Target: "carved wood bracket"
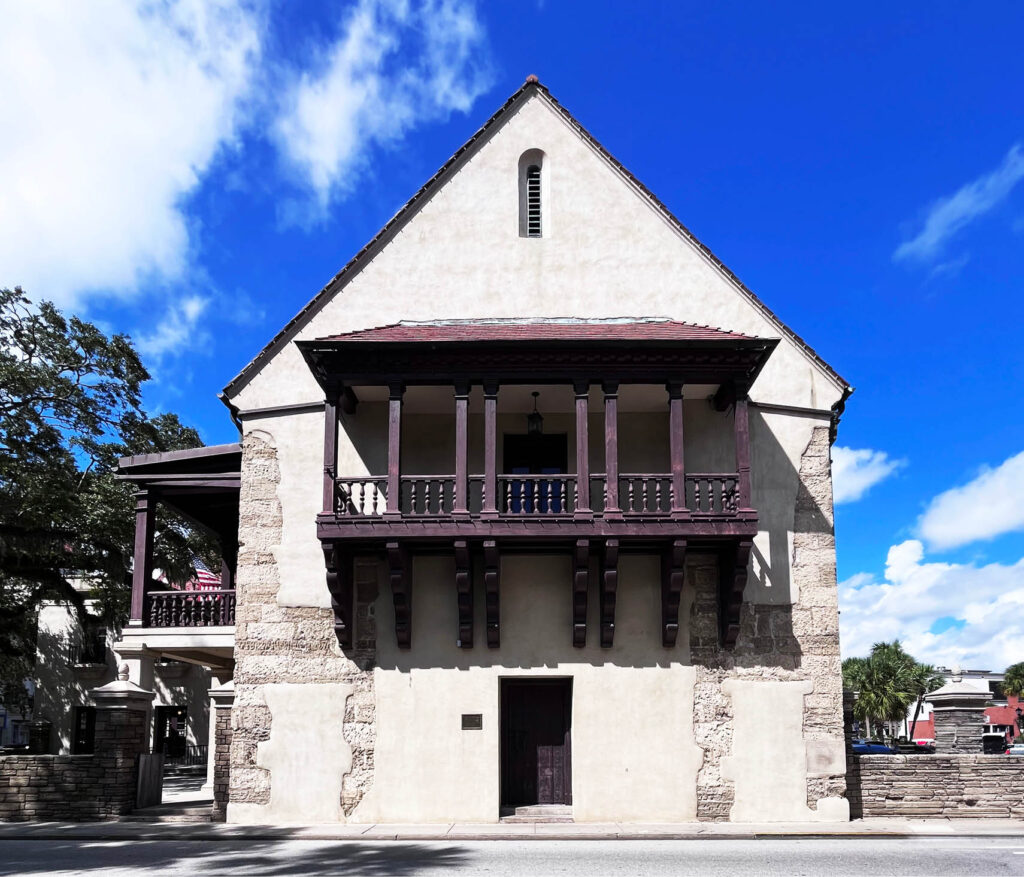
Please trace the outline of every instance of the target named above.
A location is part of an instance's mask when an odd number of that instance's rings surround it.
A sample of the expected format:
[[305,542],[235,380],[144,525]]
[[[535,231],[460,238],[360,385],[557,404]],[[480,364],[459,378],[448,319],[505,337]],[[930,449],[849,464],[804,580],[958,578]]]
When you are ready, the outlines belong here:
[[587,623],[587,611],[590,565],[590,540],[581,539],[576,542],[574,553],[573,589],[572,601],[573,605],[573,621],[572,638],[574,647],[581,648],[586,645]]
[[672,648],[676,644],[679,626],[679,609],[684,581],[684,568],[687,545],[686,539],[675,539],[666,546],[662,558],[662,634],[663,646]]
[[496,540],[484,540],[483,545],[484,567],[485,615],[487,643],[489,648],[498,648],[500,644],[500,555]]
[[601,561],[600,598],[600,614],[601,618],[600,635],[600,644],[602,648],[609,648],[613,645],[615,622],[616,598],[618,578],[618,567],[619,541],[615,539],[605,540]]
[[735,644],[739,634],[741,609],[747,578],[747,571],[753,544],[751,539],[740,539],[735,542],[731,549],[727,549],[722,552],[720,567],[720,588],[719,613],[723,646],[731,649]]
[[323,549],[327,573],[326,577],[334,618],[334,632],[340,646],[343,650],[352,648],[354,637],[353,588],[353,559],[350,554],[341,550],[333,544],[325,543]]
[[386,547],[394,607],[396,640],[399,649],[407,649],[411,647],[412,583],[411,563],[407,549],[399,542],[387,542]]
[[455,577],[458,611],[458,644],[460,648],[469,649],[473,648],[474,632],[474,600],[470,551],[467,542],[463,540],[455,540],[454,545],[455,567]]

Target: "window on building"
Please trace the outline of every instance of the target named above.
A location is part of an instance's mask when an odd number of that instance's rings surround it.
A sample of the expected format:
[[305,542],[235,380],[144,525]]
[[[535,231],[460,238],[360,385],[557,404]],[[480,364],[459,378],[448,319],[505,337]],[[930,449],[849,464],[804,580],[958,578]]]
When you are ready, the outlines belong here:
[[521,237],[540,238],[549,234],[549,206],[546,158],[542,150],[532,149],[523,153],[519,161],[519,232]]

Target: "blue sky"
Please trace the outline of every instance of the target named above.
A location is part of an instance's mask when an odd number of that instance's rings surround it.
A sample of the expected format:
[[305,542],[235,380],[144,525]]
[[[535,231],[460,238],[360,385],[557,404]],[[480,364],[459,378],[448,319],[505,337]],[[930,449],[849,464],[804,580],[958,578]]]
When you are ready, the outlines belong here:
[[1024,657],[1024,419],[1018,399],[1024,378],[1020,336],[1024,315],[1024,115],[1022,111],[1024,6],[1018,3],[774,4],[507,2],[503,0],[361,0],[354,2],[97,2],[0,3],[0,114],[8,133],[0,144],[0,280],[134,336],[155,378],[145,394],[152,410],[176,410],[214,444],[237,436],[216,394],[531,72],[785,320],[857,388],[843,419],[835,459],[844,654],[861,654],[877,639],[899,637],[922,659],[997,668]]

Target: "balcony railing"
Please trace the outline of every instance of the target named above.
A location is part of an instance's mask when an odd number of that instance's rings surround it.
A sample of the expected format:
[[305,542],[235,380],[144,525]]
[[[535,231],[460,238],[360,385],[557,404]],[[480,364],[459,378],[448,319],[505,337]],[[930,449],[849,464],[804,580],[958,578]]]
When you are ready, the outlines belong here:
[[144,618],[146,626],[159,628],[174,627],[202,627],[233,626],[235,622],[235,590],[150,591],[146,596],[146,610]]
[[[494,506],[499,516],[514,518],[527,517],[553,517],[571,515],[580,510],[578,477],[572,473],[547,473],[543,474],[501,474],[496,477],[497,496]],[[399,515],[409,518],[446,518],[454,515],[456,503],[456,478],[452,475],[416,475],[400,477]],[[683,505],[692,517],[730,518],[738,513],[739,478],[736,473],[693,473],[685,476],[685,500]],[[621,515],[634,517],[668,517],[674,506],[673,478],[667,473],[623,474],[618,477],[618,495]],[[336,480],[335,513],[339,519],[382,518],[387,510],[388,480],[386,476],[341,477]],[[606,475],[593,473],[590,477],[590,511],[602,515],[609,506]],[[477,517],[486,504],[485,476],[473,475],[468,478],[467,513]]]

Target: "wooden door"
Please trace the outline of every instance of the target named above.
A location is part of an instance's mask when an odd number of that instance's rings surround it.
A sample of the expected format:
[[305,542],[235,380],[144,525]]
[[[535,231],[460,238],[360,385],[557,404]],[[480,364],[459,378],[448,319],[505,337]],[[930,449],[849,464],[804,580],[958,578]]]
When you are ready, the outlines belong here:
[[535,804],[571,804],[571,680],[558,679],[538,681],[504,680],[502,690],[502,803],[506,806],[521,806]]

